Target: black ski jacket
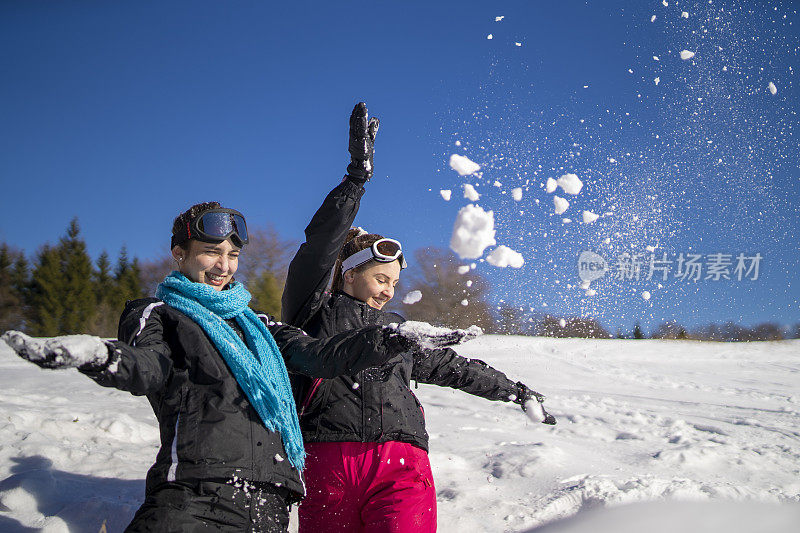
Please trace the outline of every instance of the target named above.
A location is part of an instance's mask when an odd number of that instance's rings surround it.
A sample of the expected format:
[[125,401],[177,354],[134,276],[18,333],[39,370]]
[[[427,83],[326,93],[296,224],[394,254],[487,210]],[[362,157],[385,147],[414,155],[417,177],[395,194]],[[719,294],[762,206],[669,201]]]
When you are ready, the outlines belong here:
[[[97,372],[83,372],[101,385],[147,396],[159,423],[161,447],[147,476],[146,493],[165,481],[190,482],[240,480],[271,483],[302,496],[304,487],[300,474],[289,462],[279,433],[267,429],[215,346],[200,326],[185,314],[156,299],[150,298],[128,302],[121,318],[114,356],[108,369]],[[345,373],[352,373],[385,361],[390,358],[379,327],[351,331],[320,342],[296,328],[276,322],[266,315],[260,315],[274,337],[288,369],[297,374],[330,378]],[[230,324],[239,329],[234,320]]]
[[[330,379],[315,380],[296,375],[291,375],[304,438],[308,442],[376,442],[399,441],[411,443],[427,451],[428,442],[423,409],[410,387],[410,380],[455,388],[491,400],[510,401],[509,396],[516,393],[516,385],[503,374],[481,361],[463,358],[451,349],[422,349],[396,357],[384,365]],[[333,294],[327,291],[333,266],[357,212],[364,188],[346,178],[325,199],[305,231],[306,239],[291,262],[282,299],[282,316],[284,321],[302,328],[312,336],[326,338],[369,325],[383,325],[405,321],[399,314],[374,309],[363,302],[340,292]]]

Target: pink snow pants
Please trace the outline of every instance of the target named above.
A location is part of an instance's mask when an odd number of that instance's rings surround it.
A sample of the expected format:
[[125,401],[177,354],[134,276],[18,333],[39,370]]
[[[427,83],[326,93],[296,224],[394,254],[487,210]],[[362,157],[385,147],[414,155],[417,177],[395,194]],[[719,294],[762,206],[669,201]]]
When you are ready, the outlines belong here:
[[350,533],[427,533],[436,531],[436,495],[428,457],[425,451],[409,443],[391,441],[382,443],[338,442],[306,443],[307,456],[305,472],[307,494],[299,508],[299,533],[345,532]]

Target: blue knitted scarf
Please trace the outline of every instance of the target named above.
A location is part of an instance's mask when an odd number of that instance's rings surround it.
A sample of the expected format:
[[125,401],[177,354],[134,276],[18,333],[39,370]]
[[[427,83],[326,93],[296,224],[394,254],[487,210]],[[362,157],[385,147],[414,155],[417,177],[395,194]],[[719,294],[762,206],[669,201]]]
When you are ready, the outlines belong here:
[[[192,282],[178,271],[173,271],[157,288],[156,297],[188,316],[199,325],[211,339],[267,428],[280,433],[290,463],[301,471],[304,467],[305,452],[295,404],[285,364],[273,337],[264,324],[248,306],[252,296],[241,283],[232,282],[226,290],[218,291],[206,284]],[[234,318],[244,333],[246,344],[224,320]]]

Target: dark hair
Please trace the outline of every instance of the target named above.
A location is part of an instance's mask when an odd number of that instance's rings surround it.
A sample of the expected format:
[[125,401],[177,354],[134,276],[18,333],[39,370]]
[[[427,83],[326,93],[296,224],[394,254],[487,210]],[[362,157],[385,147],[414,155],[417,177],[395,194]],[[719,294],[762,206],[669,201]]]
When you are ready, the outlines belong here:
[[[174,219],[172,231],[173,236],[180,234],[189,223],[193,219],[202,212],[208,209],[214,209],[222,207],[220,203],[215,201],[210,202],[204,202],[193,205],[187,210],[180,214]],[[188,241],[174,243],[178,246],[185,250],[188,250]]]
[[[381,235],[364,233],[362,229],[358,228],[351,228],[348,232],[345,242],[340,251],[339,255],[335,264],[331,289],[333,291],[338,291],[342,290],[343,284],[343,279],[342,264],[344,260],[361,250],[368,248],[377,241],[383,238]],[[351,270],[355,272],[360,272],[377,263],[373,258],[365,263]]]

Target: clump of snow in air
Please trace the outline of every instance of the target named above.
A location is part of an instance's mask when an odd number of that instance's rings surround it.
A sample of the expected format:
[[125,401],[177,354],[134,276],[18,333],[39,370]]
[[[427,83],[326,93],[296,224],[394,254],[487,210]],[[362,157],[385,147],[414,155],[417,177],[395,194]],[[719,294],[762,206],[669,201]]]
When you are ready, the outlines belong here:
[[468,273],[470,270],[470,266],[468,265],[462,265],[457,268],[457,273],[462,275]]
[[473,259],[481,257],[486,248],[496,244],[495,238],[494,219],[493,211],[484,211],[480,206],[469,204],[460,209],[455,221],[450,243],[450,248],[462,258],[469,258]]
[[563,318],[562,317],[559,321],[559,324],[561,328],[567,327],[566,326],[566,320]]
[[589,289],[591,281],[589,280],[583,280],[582,282],[581,280],[580,288],[586,290],[584,289]]
[[689,17],[689,16],[688,12],[684,11],[681,13],[681,17],[684,18],[688,19]]
[[656,86],[660,83],[660,77],[656,77],[655,79],[654,77],[654,82]]
[[471,201],[476,203],[480,198],[480,194],[476,190],[473,185],[469,184],[464,184],[463,188],[464,192],[463,197]]
[[556,189],[558,185],[558,183],[555,179],[551,178],[548,178],[546,182],[546,192],[549,193],[553,193]]
[[662,0],[662,4],[664,7],[668,7],[668,2],[666,0]]
[[464,299],[459,303],[463,306],[467,306],[469,303],[467,299]]
[[569,207],[569,202],[565,199],[558,196],[554,196],[553,201],[555,208],[555,213],[560,215],[564,213]]
[[441,190],[439,191],[442,198],[446,201],[450,201],[451,197],[451,190]]
[[651,293],[648,291],[643,291],[641,295],[644,300],[649,300],[651,297]]
[[422,292],[418,290],[413,290],[406,294],[403,299],[403,303],[408,305],[412,305],[418,302],[422,299]]
[[490,40],[493,39],[493,35],[492,34],[488,34],[486,38],[488,39],[486,40]]
[[515,268],[520,268],[524,265],[524,260],[521,254],[504,245],[500,245],[489,254],[486,259],[490,264],[500,268],[510,267]]
[[519,188],[514,188],[512,191],[512,198],[517,202],[521,201],[523,195],[522,188],[518,187]]
[[569,173],[560,177],[557,181],[557,185],[563,189],[565,193],[573,195],[578,195],[583,186],[583,184],[576,174]]
[[468,157],[457,154],[452,154],[449,161],[449,166],[461,176],[465,176],[474,174],[480,170],[480,165],[470,160]]
[[591,296],[595,296],[597,293],[598,292],[594,289],[588,289],[585,291],[585,295],[591,297]]
[[655,247],[651,245],[647,245],[649,246],[646,246],[646,250],[649,252],[655,252]]
[[695,55],[695,53],[691,51],[687,50],[682,50],[680,53],[680,58],[683,60],[687,60],[692,59]]
[[768,87],[769,92],[773,95],[774,95],[777,93],[777,89],[774,83],[773,82],[769,82]]
[[517,47],[521,47],[522,45],[522,43],[520,42],[515,42],[515,44]]
[[495,18],[495,22],[498,22],[503,20],[504,18],[504,16],[496,16]]
[[563,218],[562,221],[565,224],[571,223],[572,221],[572,219],[568,218]]
[[472,280],[468,280],[465,285],[468,287],[471,287],[473,285],[473,281]]
[[458,140],[456,141],[455,142],[455,146],[459,147],[461,146],[461,142],[462,141]]
[[496,180],[495,180],[493,184],[493,186],[500,188],[502,187],[502,183]]
[[584,210],[582,213],[583,223],[588,224],[595,222],[599,217],[599,215],[589,211]]
[[615,163],[618,161],[615,158],[611,157],[609,157],[608,160],[610,163]]
[[657,17],[655,16],[657,15],[652,15],[650,21],[651,23],[655,21]]

